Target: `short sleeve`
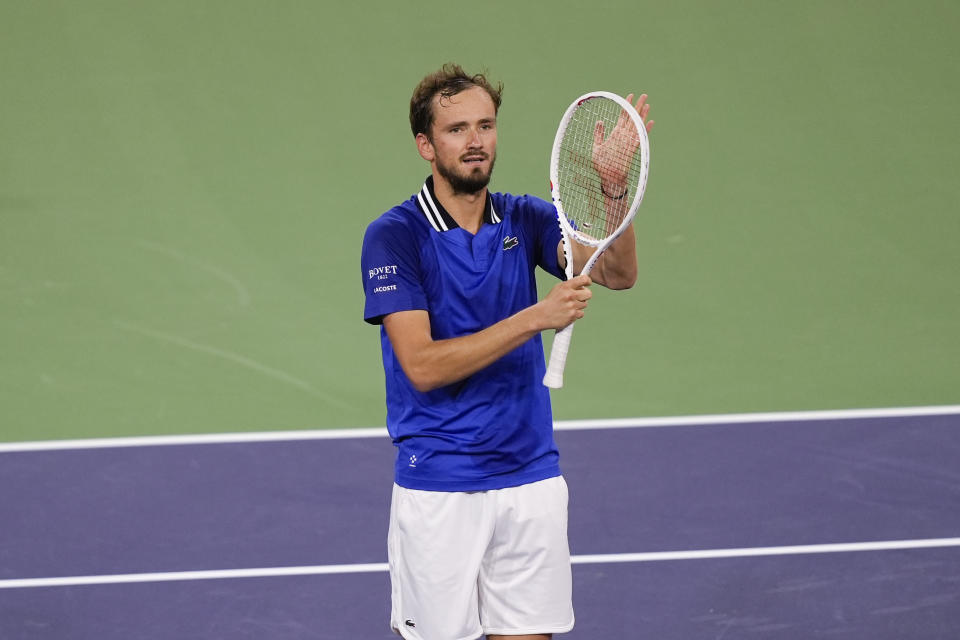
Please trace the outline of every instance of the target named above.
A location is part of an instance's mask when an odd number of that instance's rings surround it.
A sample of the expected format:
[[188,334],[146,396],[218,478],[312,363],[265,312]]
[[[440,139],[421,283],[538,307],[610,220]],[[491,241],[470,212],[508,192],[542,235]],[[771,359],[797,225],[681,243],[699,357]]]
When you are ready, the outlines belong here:
[[562,234],[554,205],[542,199],[529,195],[521,198],[520,207],[523,213],[522,220],[528,236],[535,241],[536,253],[534,257],[538,266],[560,279],[566,278],[563,268],[559,265],[557,252],[559,244],[562,240]]
[[365,234],[361,254],[361,274],[365,296],[364,319],[371,324],[380,324],[384,316],[394,312],[418,309],[427,309],[427,300],[422,285],[418,251],[410,228],[400,220],[385,214],[369,225]]

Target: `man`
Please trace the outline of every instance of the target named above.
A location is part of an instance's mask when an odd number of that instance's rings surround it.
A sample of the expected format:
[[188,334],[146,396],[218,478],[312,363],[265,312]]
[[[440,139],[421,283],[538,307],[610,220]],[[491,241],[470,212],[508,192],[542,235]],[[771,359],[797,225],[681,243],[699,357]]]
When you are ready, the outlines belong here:
[[[542,640],[570,630],[574,623],[567,527],[567,489],[559,469],[548,390],[541,383],[545,368],[540,332],[564,327],[585,315],[592,281],[614,289],[632,287],[638,273],[633,228],[624,233],[599,260],[590,277],[580,276],[559,283],[539,302],[534,275],[536,265],[563,280],[565,265],[555,207],[539,198],[487,192],[496,157],[497,119],[502,87],[495,87],[482,75],[471,75],[452,63],[423,79],[411,98],[410,121],[419,155],[430,164],[431,173],[418,194],[371,222],[364,237],[361,263],[366,298],[365,321],[381,325],[381,342],[386,384],[388,429],[398,450],[388,543],[392,592],[391,627],[407,640],[470,640],[481,635]],[[593,250],[575,244],[574,272],[578,272]],[[603,188],[611,201],[627,187],[604,179]],[[636,107],[644,119],[649,109],[641,95]],[[600,144],[595,159],[604,155]]]

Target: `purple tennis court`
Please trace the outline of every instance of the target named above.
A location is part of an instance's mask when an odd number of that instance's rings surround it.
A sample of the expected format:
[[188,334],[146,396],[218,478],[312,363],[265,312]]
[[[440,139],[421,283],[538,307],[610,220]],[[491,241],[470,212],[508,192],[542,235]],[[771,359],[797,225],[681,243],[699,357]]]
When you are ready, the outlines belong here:
[[[960,617],[960,407],[914,410],[652,421],[567,423],[556,433],[571,494],[570,534],[574,562],[577,627],[563,638],[855,638],[859,639],[956,638]],[[16,639],[394,638],[388,629],[389,595],[385,543],[394,449],[380,433],[342,431],[296,439],[208,442],[172,439],[161,445],[141,441],[0,446],[0,639]]]

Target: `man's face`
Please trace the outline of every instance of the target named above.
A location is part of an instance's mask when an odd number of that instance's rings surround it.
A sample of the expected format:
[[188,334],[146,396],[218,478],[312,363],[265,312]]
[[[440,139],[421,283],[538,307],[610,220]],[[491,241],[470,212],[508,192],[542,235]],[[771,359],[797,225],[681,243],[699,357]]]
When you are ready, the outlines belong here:
[[489,183],[496,157],[496,110],[493,101],[482,87],[472,87],[448,98],[434,97],[433,106],[434,119],[430,137],[421,135],[417,137],[421,154],[435,166],[438,172],[451,186],[455,193],[478,193]]

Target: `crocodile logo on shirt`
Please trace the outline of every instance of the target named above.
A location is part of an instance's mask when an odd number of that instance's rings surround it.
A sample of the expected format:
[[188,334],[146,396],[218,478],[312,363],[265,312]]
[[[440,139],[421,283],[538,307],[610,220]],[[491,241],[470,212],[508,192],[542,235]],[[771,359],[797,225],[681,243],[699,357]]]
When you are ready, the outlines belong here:
[[505,251],[517,246],[518,246],[519,242],[518,237],[514,236],[515,237],[506,236],[503,240],[503,250]]

